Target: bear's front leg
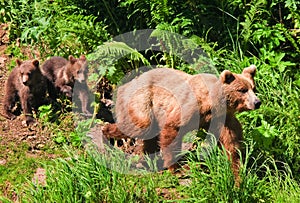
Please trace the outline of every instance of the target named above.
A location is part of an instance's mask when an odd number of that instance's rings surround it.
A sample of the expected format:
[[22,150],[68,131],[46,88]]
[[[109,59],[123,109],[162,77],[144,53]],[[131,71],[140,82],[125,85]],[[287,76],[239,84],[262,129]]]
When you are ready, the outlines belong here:
[[241,150],[241,146],[243,138],[242,129],[241,125],[234,115],[228,115],[227,114],[225,123],[221,130],[220,138],[220,142],[224,147],[226,150],[228,158],[232,163],[232,167],[233,173],[235,177],[236,185],[239,185],[240,180],[239,176],[240,162],[240,157],[239,150]]
[[73,97],[72,96],[73,91],[71,86],[65,85],[60,88],[61,92],[62,92],[69,98]]
[[88,102],[89,98],[88,91],[88,87],[86,86],[82,87],[80,87],[80,89],[75,93],[79,95],[78,96],[80,100],[81,104],[81,108],[82,112],[83,113],[87,116],[91,116],[93,114],[89,112],[88,107]]
[[30,103],[31,102],[30,100],[31,98],[30,91],[28,87],[24,87],[20,92],[20,100],[22,109],[25,116],[26,125],[28,126],[34,124],[35,121],[34,120],[32,113],[32,111]]
[[69,98],[71,98],[72,97],[73,89],[70,85],[67,85],[67,84],[64,79],[65,78],[58,78],[55,82],[55,87],[59,89],[59,91],[63,93]]
[[181,146],[182,140],[178,134],[178,127],[169,127],[167,126],[163,128],[160,133],[160,147],[162,151],[163,161],[164,161],[163,166],[164,168],[168,168],[170,171],[174,171],[176,168],[177,167],[176,160],[177,155],[181,152]]

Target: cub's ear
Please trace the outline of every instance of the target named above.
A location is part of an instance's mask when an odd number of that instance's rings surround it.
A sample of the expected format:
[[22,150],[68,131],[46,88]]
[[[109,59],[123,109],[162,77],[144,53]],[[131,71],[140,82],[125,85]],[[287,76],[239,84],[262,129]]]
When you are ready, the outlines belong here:
[[69,59],[70,63],[73,64],[77,61],[75,57],[71,55],[70,54]]
[[235,80],[235,75],[234,77],[233,73],[228,70],[225,70],[221,73],[220,78],[221,82],[224,84],[229,84]]
[[32,63],[35,67],[38,67],[39,65],[39,61],[37,60],[33,60]]
[[85,55],[81,55],[79,59],[85,61],[86,61],[86,56]]
[[17,59],[16,58],[16,62],[18,66],[21,66],[22,62],[21,60]]
[[243,75],[248,78],[252,80],[253,80],[254,77],[256,73],[256,66],[254,65],[250,65],[250,66],[244,69],[242,73],[242,75]]

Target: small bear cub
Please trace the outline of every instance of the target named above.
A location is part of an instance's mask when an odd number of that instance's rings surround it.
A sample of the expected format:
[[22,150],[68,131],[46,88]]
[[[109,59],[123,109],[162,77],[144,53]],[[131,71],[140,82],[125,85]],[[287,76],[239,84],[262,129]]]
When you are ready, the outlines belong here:
[[46,97],[47,88],[47,84],[46,79],[42,74],[40,69],[38,60],[32,60],[22,61],[18,59],[16,61],[16,67],[12,71],[9,76],[6,82],[6,86],[4,99],[3,104],[4,112],[4,116],[9,119],[15,119],[17,114],[15,106],[16,106],[17,102],[21,102],[21,107],[25,116],[26,125],[30,125],[34,123],[34,119],[32,115],[32,109],[37,110],[38,107],[43,104],[44,99],[40,99]]
[[[61,93],[71,99],[73,94],[74,88],[75,90],[74,95],[78,96],[81,103],[81,108],[83,113],[88,115],[92,114],[88,110],[88,87],[86,82],[88,69],[88,65],[86,57],[82,54],[78,59],[70,55],[68,60],[62,57],[55,56],[45,61],[42,65],[42,70],[48,81],[49,95],[51,99],[56,100]],[[73,86],[76,85],[76,88]]]

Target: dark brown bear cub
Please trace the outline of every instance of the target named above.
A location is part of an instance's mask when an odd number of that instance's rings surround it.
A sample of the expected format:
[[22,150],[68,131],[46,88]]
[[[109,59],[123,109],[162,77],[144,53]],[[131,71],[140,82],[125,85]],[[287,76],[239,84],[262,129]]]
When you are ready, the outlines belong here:
[[[83,113],[90,115],[90,113],[88,110],[88,87],[86,81],[88,69],[88,66],[86,58],[84,55],[77,59],[70,55],[68,60],[62,57],[52,57],[43,63],[42,68],[43,73],[47,78],[48,80],[49,94],[52,99],[56,99],[59,95],[61,93],[65,95],[69,98],[72,98],[73,92],[75,89],[74,96],[79,97],[81,105],[81,109]],[[75,84],[76,88],[73,88]]]
[[27,126],[35,122],[32,115],[32,108],[36,110],[42,103],[46,95],[47,87],[46,78],[42,74],[39,67],[39,60],[32,60],[22,61],[17,59],[16,61],[17,65],[10,74],[6,83],[6,87],[4,101],[4,116],[10,119],[16,118],[14,108],[17,102],[20,101],[23,112],[25,116]]

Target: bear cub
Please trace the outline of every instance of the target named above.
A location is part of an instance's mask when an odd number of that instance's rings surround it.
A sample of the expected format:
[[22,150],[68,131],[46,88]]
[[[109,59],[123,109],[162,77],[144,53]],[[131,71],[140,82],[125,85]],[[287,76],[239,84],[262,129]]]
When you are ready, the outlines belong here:
[[32,109],[37,110],[38,107],[43,104],[44,100],[40,98],[46,98],[47,86],[46,78],[42,74],[40,69],[38,60],[32,60],[22,61],[18,59],[16,61],[17,64],[10,74],[6,83],[5,95],[3,103],[4,105],[4,116],[9,119],[16,119],[16,114],[15,107],[18,101],[21,103],[21,107],[25,116],[26,125],[30,125],[34,123],[34,119],[32,115]]
[[70,55],[68,60],[62,57],[55,56],[45,61],[42,65],[42,71],[48,80],[49,94],[50,98],[54,100],[59,97],[60,93],[66,96],[70,99],[72,98],[73,92],[75,89],[74,96],[78,96],[81,104],[81,109],[83,113],[87,115],[92,115],[88,110],[88,87],[86,82],[88,69],[88,65],[86,57],[82,54],[78,59]]

